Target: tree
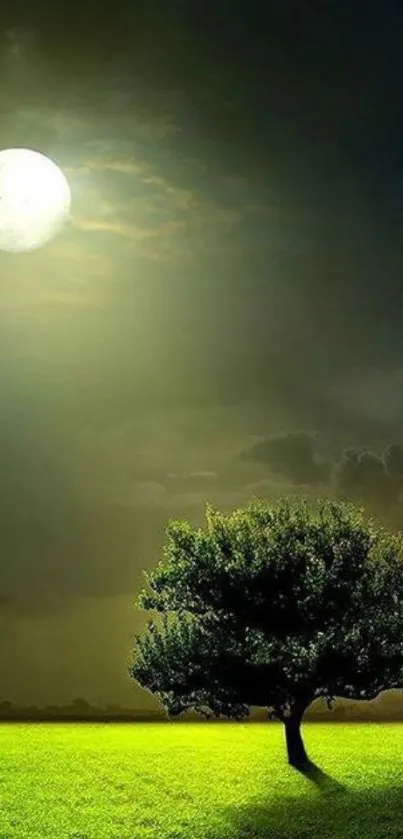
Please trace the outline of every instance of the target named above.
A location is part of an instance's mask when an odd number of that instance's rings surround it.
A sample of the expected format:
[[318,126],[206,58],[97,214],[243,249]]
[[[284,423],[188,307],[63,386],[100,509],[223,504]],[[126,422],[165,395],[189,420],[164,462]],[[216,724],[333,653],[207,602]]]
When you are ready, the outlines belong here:
[[72,705],[70,706],[73,712],[81,716],[88,716],[92,710],[91,706],[85,698],[79,697],[73,699]]
[[247,507],[225,516],[207,504],[205,529],[194,529],[186,521],[170,521],[164,555],[153,572],[146,574],[147,586],[139,595],[139,606],[156,612],[143,636],[136,635],[129,674],[145,688],[159,696],[172,718],[190,707],[207,717],[224,716],[239,720],[249,715],[249,705],[267,707],[270,717],[284,722],[288,762],[299,769],[309,764],[300,729],[305,710],[316,697],[324,697],[330,708],[337,696],[353,699],[372,699],[385,689],[403,686],[403,543],[398,535],[390,535],[351,503],[323,499],[314,504],[305,499],[284,499],[272,506],[266,501],[254,501]]

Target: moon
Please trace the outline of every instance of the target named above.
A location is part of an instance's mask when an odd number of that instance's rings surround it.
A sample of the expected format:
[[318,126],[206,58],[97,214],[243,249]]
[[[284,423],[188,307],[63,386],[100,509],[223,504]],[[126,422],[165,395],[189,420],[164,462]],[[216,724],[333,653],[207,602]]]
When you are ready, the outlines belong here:
[[15,253],[37,249],[51,241],[61,230],[69,217],[71,201],[71,191],[67,180],[60,168],[48,157],[36,151],[24,148],[11,148],[0,151],[0,249],[6,251]]

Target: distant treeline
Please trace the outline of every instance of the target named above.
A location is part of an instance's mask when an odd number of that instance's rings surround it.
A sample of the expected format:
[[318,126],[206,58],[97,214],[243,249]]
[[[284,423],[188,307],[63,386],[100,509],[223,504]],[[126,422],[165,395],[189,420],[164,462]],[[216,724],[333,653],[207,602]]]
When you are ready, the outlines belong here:
[[69,720],[74,721],[87,721],[120,720],[124,721],[143,720],[156,721],[166,719],[162,712],[157,712],[123,708],[117,704],[110,704],[103,708],[93,706],[84,699],[75,699],[71,704],[63,705],[48,705],[44,707],[39,707],[35,705],[23,706],[18,706],[7,700],[0,702],[0,720],[23,720],[42,721],[46,720],[59,721]]
[[[104,708],[93,706],[86,700],[79,698],[64,706],[49,705],[42,708],[34,705],[20,707],[7,700],[0,702],[0,721],[50,721],[59,722],[63,721],[80,722],[108,721],[121,722],[166,722],[168,718],[164,710],[125,709],[118,704],[109,704]],[[395,707],[382,707],[382,702],[338,702],[329,710],[325,703],[316,704],[306,712],[305,719],[312,722],[383,721],[403,721],[403,703],[397,699]],[[248,723],[267,721],[267,711],[263,709],[252,709],[251,716],[243,722]],[[175,722],[207,722],[203,716],[188,712],[175,719]],[[209,722],[225,722],[226,720],[213,719]]]

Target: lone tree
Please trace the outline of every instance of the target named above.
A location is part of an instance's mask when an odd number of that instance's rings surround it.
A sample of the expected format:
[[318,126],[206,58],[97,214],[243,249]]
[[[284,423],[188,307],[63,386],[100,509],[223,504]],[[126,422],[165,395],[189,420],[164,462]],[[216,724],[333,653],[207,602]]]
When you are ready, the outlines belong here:
[[169,522],[164,557],[153,572],[145,575],[149,586],[139,594],[139,606],[163,614],[149,621],[145,635],[136,635],[129,675],[160,698],[171,717],[191,708],[208,718],[224,716],[238,720],[249,716],[249,705],[267,707],[270,717],[284,722],[288,762],[300,770],[310,765],[299,728],[305,711],[314,699],[324,696],[330,708],[336,697],[364,700],[375,698],[382,690],[403,686],[403,541],[366,518],[363,510],[347,502],[322,500],[311,506],[307,500],[284,499],[274,505],[256,500],[247,507],[225,516],[207,504],[205,530],[193,528],[185,521]]

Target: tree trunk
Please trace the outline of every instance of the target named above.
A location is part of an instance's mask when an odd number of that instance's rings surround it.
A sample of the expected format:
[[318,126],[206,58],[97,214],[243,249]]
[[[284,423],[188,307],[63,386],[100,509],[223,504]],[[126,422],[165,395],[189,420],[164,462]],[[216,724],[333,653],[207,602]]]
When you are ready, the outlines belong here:
[[305,750],[305,747],[302,739],[300,727],[304,711],[298,710],[293,713],[290,717],[284,720],[288,762],[292,767],[299,768],[309,763],[309,759]]

